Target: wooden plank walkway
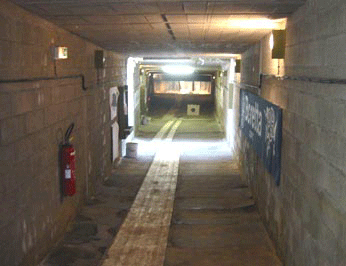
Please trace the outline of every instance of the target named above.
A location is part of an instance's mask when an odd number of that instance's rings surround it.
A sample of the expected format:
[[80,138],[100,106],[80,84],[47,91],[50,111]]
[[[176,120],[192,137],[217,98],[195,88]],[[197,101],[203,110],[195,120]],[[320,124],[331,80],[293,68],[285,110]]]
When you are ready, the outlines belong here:
[[[172,127],[167,137],[163,142],[155,156],[152,164],[147,174],[132,206],[111,247],[108,252],[107,259],[103,262],[102,266],[127,266],[131,265],[154,266],[163,266],[170,224],[173,211],[174,199],[177,181],[179,161],[179,151],[172,142],[173,137],[182,120],[177,120]],[[173,121],[169,121],[156,136],[156,138],[162,138],[165,133],[173,123]]]

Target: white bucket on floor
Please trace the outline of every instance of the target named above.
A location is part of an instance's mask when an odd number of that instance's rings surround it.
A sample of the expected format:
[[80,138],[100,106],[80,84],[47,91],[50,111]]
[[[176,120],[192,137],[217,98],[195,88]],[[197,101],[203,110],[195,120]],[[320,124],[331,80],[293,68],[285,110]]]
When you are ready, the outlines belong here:
[[131,142],[127,142],[129,143],[126,143],[126,157],[132,158],[136,158],[137,156],[138,143]]

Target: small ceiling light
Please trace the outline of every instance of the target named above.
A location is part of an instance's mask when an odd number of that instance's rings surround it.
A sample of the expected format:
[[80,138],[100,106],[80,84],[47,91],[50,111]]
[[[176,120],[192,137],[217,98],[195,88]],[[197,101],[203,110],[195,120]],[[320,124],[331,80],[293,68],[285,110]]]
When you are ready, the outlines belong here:
[[196,69],[191,66],[181,65],[167,65],[162,67],[162,70],[166,73],[174,75],[189,75],[193,74],[195,70]]
[[68,48],[66,47],[58,46],[54,46],[56,47],[52,47],[53,58],[54,60],[67,59],[68,57]]

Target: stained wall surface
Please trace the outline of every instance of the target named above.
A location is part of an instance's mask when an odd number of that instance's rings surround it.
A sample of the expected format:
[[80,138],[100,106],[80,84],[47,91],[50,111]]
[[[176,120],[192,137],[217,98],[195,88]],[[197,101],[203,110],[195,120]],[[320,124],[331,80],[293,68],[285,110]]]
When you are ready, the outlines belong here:
[[215,116],[218,121],[223,128],[226,126],[227,122],[227,113],[229,105],[229,99],[228,101],[229,95],[230,86],[228,83],[228,79],[227,72],[225,71],[218,71],[216,76],[215,83],[215,98],[214,103],[215,107]]
[[[94,51],[100,48],[61,29],[5,1],[0,0],[0,80],[9,80],[28,79],[40,77],[58,77],[83,74],[85,78],[86,92],[82,88],[81,78],[70,78],[55,80],[38,80],[30,82],[22,82],[0,83],[0,240],[0,257],[1,265],[34,265],[61,236],[85,198],[93,194],[98,181],[102,180],[110,172],[111,166],[109,96],[109,88],[118,85],[124,85],[126,76],[125,59],[120,55],[105,51],[106,67],[98,71],[94,68]],[[66,129],[74,121],[73,141],[76,151],[76,163],[77,195],[61,200],[58,159],[59,144]],[[69,59],[57,61],[54,67],[50,49],[54,46],[68,46]]]
[[[285,265],[346,265],[346,259],[346,136],[346,85],[293,80],[279,80],[271,78],[264,78],[261,90],[253,92],[283,108],[283,127],[281,173],[281,182],[279,186],[275,185],[273,177],[266,171],[262,163],[245,138],[240,135],[241,161],[244,174],[250,183],[255,194],[259,209]],[[288,19],[287,30],[286,55],[284,60],[271,59],[268,35],[243,55],[243,65],[242,82],[253,85],[256,81],[256,68],[266,74],[280,75],[346,79],[345,47],[346,35],[346,4],[342,1],[309,0],[306,5]]]

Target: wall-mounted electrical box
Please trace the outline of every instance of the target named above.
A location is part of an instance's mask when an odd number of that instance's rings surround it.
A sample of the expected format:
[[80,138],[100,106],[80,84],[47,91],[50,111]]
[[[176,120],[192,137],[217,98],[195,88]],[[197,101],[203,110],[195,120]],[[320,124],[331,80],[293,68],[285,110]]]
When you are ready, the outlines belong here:
[[104,68],[105,59],[104,56],[104,51],[102,50],[95,50],[94,59],[95,68],[100,69],[100,68]]
[[54,60],[67,59],[68,57],[68,49],[69,48],[60,46],[56,46],[54,47],[53,48],[53,56]]
[[273,39],[272,58],[275,59],[284,59],[285,57],[286,36],[286,31],[284,30],[273,30],[272,33]]
[[240,73],[241,71],[241,60],[238,60],[237,58],[235,68],[235,73]]

